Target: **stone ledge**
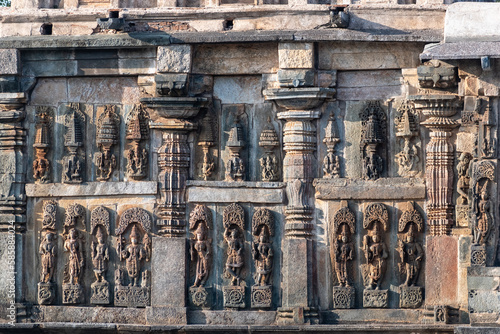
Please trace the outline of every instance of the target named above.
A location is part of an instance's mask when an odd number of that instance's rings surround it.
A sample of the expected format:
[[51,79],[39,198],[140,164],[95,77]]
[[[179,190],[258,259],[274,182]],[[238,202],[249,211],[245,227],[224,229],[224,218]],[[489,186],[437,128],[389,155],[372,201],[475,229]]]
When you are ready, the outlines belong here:
[[406,178],[382,178],[375,181],[354,180],[342,178],[336,179],[317,179],[313,182],[316,189],[315,197],[324,200],[398,200],[425,199],[425,184],[423,179],[417,178],[410,179]]
[[131,195],[157,195],[157,182],[153,181],[146,181],[144,182],[92,182],[81,184],[66,184],[60,183],[38,184],[26,184],[25,188],[27,197],[80,197],[91,196],[89,197],[102,196]]
[[486,267],[476,266],[472,266],[467,268],[467,272],[468,276],[485,276],[500,277],[500,267]]
[[282,182],[236,182],[214,181],[187,181],[188,190],[187,195],[187,201],[195,203],[229,203],[234,202],[255,203],[282,204],[285,198],[284,189],[286,184]]

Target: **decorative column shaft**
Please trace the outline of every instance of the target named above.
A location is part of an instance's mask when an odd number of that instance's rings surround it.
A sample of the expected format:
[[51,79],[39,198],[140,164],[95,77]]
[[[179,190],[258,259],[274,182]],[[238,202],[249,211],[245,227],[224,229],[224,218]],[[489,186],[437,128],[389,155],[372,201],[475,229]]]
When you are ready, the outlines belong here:
[[438,96],[420,96],[411,98],[415,101],[415,108],[422,111],[423,115],[428,118],[420,124],[430,129],[430,140],[426,147],[426,161],[427,203],[429,234],[433,236],[450,234],[451,228],[454,224],[454,204],[452,200],[453,194],[454,164],[454,146],[450,141],[451,133],[453,129],[459,126],[458,122],[449,118],[457,113],[459,102],[454,95],[440,95]]

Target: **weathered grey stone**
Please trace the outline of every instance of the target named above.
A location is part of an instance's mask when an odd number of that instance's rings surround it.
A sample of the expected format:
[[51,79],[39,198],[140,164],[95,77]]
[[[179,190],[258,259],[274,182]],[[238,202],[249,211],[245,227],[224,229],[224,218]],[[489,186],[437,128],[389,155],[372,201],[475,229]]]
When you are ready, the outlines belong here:
[[171,45],[167,46],[162,46],[158,47],[157,54],[157,68],[158,72],[188,73],[190,72],[191,68],[191,57],[192,49],[191,45]]
[[314,64],[314,45],[311,43],[279,43],[278,49],[279,57],[279,65],[280,69],[306,69],[313,68]]
[[187,197],[189,202],[222,203],[240,202],[251,203],[283,203],[284,199],[284,184],[280,182],[235,182],[213,181],[188,181],[188,188]]
[[[498,27],[496,18],[500,15],[500,7],[494,4],[484,3],[475,4],[465,3],[457,3],[450,6],[446,13],[444,29],[444,41],[447,43],[474,41],[497,41],[500,36],[497,27]],[[481,30],[476,29],[478,22],[481,22]]]
[[149,325],[161,325],[163,326],[168,325],[187,324],[187,315],[185,307],[157,307],[146,307],[146,323]]
[[[179,293],[180,291],[184,292],[186,289],[186,242],[184,238],[175,238],[153,237],[153,242],[152,246],[154,250],[151,261],[152,279],[152,298],[151,305],[155,307],[158,306],[166,306],[177,309],[185,307],[186,301],[186,297],[184,293]],[[165,309],[165,312],[169,312],[169,309]]]
[[19,51],[15,49],[0,49],[0,75],[17,75],[19,70],[20,60]]
[[[340,179],[316,179],[314,183],[316,191],[316,198],[326,200],[352,199],[373,200],[386,200],[417,199],[425,199],[425,185],[423,179],[415,178],[381,178],[375,181],[369,181],[339,178]],[[394,192],[396,186],[398,191]]]
[[[297,69],[293,70],[285,69],[280,69],[278,72],[278,79],[280,87],[284,88],[287,87],[310,87],[314,85],[315,71],[311,70]],[[329,83],[326,87],[331,87]]]
[[239,310],[238,312],[232,311],[193,311],[189,312],[189,324],[200,324],[216,326],[222,330],[221,326],[227,326],[227,324],[236,325],[245,325],[246,329],[250,325],[260,326],[271,325],[275,323],[276,315],[276,311],[269,311],[265,312],[257,311],[249,311]]
[[26,184],[26,193],[28,197],[60,197],[58,196],[71,197],[100,196],[127,195],[155,195],[157,192],[157,182],[151,181],[145,181],[143,182],[112,182],[108,183],[96,182],[90,182],[86,184],[76,185],[63,184],[59,183],[41,184]]

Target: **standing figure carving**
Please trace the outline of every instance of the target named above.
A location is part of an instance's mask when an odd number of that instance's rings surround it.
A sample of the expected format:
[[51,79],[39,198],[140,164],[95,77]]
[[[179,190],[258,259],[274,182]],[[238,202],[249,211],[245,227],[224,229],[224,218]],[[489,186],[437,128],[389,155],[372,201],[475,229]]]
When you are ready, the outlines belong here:
[[224,306],[231,308],[240,308],[244,307],[244,286],[241,286],[242,280],[242,270],[244,266],[244,231],[245,223],[244,210],[240,205],[233,203],[226,207],[223,212],[224,239],[227,246],[227,257],[225,265],[225,277],[231,279],[231,285],[223,287]]
[[457,186],[457,190],[459,197],[457,200],[457,205],[468,205],[468,194],[470,183],[470,176],[469,167],[472,160],[472,155],[467,152],[462,152],[459,158],[459,162],[457,166],[458,178]]
[[263,147],[265,152],[264,156],[259,159],[262,170],[261,174],[262,178],[262,181],[278,181],[280,176],[278,159],[275,153],[274,154],[274,149],[279,146],[280,142],[277,134],[271,122],[271,118],[268,118],[268,123],[260,134],[259,142],[259,146]]
[[[150,291],[149,273],[146,273],[145,262],[150,262],[151,252],[151,240],[149,236],[151,229],[151,218],[148,212],[143,209],[135,207],[127,210],[121,214],[118,227],[115,232],[118,240],[117,250],[120,261],[125,261],[125,267],[128,278],[128,285],[126,285],[122,269],[118,268],[120,271],[120,284],[115,285],[115,306],[140,307],[144,307],[149,305],[151,300]],[[128,232],[128,243],[126,235]]]
[[473,231],[473,241],[475,245],[485,245],[488,240],[493,224],[493,206],[491,196],[490,184],[494,182],[495,178],[495,167],[491,161],[482,161],[475,164],[473,171],[472,200],[471,211],[472,209]]
[[57,212],[57,202],[52,200],[44,202],[43,206],[42,223],[40,235],[40,244],[38,249],[40,257],[40,266],[41,270],[40,275],[40,280],[38,284],[37,300],[39,304],[51,304],[55,298],[55,290],[54,275],[56,266],[57,252],[57,236],[56,232]]
[[333,112],[329,119],[328,124],[325,130],[325,137],[323,140],[327,147],[327,153],[323,160],[323,166],[324,178],[336,178],[340,177],[340,158],[335,153],[335,149],[336,145],[340,142],[340,137],[335,118]]
[[51,232],[47,232],[44,237],[41,243],[39,248],[39,252],[41,256],[41,276],[40,281],[43,283],[51,283],[53,279],[53,276],[55,268],[57,251],[56,235]]
[[397,250],[400,257],[399,270],[403,283],[400,287],[400,307],[405,308],[417,308],[421,306],[423,299],[423,295],[422,288],[418,286],[418,280],[424,257],[424,250],[418,238],[418,233],[423,231],[424,224],[422,216],[415,206],[415,202],[408,202],[399,220],[398,227],[398,243]]
[[252,286],[251,303],[252,308],[264,308],[271,307],[272,301],[272,277],[274,262],[274,253],[272,243],[272,238],[274,235],[274,218],[271,210],[260,208],[255,211],[252,220],[252,233],[253,237],[252,248],[252,255],[254,262],[256,272],[254,277],[256,283]]
[[244,162],[240,155],[241,151],[245,145],[244,135],[243,132],[243,127],[237,120],[230,132],[228,141],[226,145],[229,149],[231,154],[231,158],[227,161],[226,166],[226,181],[243,181],[245,178],[245,172],[246,170]]
[[362,122],[362,127],[360,145],[361,154],[363,161],[363,179],[375,180],[382,176],[385,162],[382,156],[383,147],[381,147],[386,141],[387,125],[387,117],[380,104],[378,101],[371,101],[360,115],[359,115]]
[[399,170],[398,172],[400,176],[407,177],[415,176],[419,172],[418,163],[420,159],[418,156],[418,149],[415,142],[417,142],[419,133],[418,128],[419,125],[418,116],[412,102],[405,100],[398,109],[399,114],[394,120],[396,127],[396,136],[402,139],[402,150],[396,154],[396,160],[398,164]]
[[383,239],[383,232],[387,230],[389,222],[387,209],[384,204],[378,203],[369,205],[366,209],[363,226],[369,232],[363,238],[363,248],[366,263],[364,269],[365,289],[363,295],[363,303],[364,307],[388,307],[388,290],[380,290],[385,274],[387,265],[388,251],[387,247]]
[[130,148],[126,151],[127,161],[126,169],[127,171],[127,175],[134,180],[141,180],[147,176],[148,168],[148,152],[144,142],[149,138],[149,128],[148,126],[149,116],[147,112],[140,103],[134,107],[127,120],[127,127],[126,138],[129,142]]
[[94,273],[96,280],[91,286],[92,293],[91,298],[91,304],[109,304],[110,300],[109,288],[109,284],[106,278],[106,273],[108,269],[109,257],[109,248],[107,242],[107,237],[110,231],[109,212],[103,206],[99,206],[91,211],[91,233],[94,239],[91,244],[91,256]]
[[95,153],[95,160],[97,180],[102,181],[107,181],[111,176],[117,165],[117,160],[112,151],[112,147],[118,142],[118,128],[120,123],[120,119],[116,112],[116,106],[112,105],[106,105],[102,114],[100,115],[97,126],[97,138],[96,142],[99,148],[100,152]]
[[84,261],[84,256],[83,243],[84,237],[82,233],[78,228],[79,220],[85,228],[85,209],[79,204],[76,203],[69,206],[66,210],[66,215],[64,223],[64,231],[63,235],[64,243],[64,251],[68,254],[63,283],[63,304],[77,304],[83,302],[83,289],[81,283],[81,279],[83,275]]

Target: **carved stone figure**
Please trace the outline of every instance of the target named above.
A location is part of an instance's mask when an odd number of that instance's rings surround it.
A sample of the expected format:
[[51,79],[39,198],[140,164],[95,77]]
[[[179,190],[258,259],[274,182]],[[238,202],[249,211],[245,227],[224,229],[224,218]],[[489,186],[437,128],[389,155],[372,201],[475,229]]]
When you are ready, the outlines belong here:
[[216,166],[214,159],[210,153],[210,147],[215,146],[215,137],[213,131],[213,124],[215,117],[214,113],[209,111],[202,121],[201,132],[199,137],[198,144],[202,149],[203,153],[203,160],[200,172],[200,175],[205,181],[209,179],[215,170]]
[[72,104],[65,118],[66,135],[65,136],[65,145],[68,151],[69,155],[64,157],[63,162],[63,170],[62,181],[65,183],[80,183],[84,180],[83,176],[84,166],[83,160],[80,156],[79,149],[84,147],[84,141],[85,114],[80,109],[79,104]]
[[338,130],[333,112],[330,116],[327,127],[325,131],[325,137],[323,141],[327,147],[327,154],[323,160],[323,166],[324,178],[335,178],[340,176],[340,159],[335,153],[335,147],[340,141]]
[[386,141],[387,116],[381,107],[379,101],[373,101],[368,103],[367,107],[359,115],[362,122],[362,127],[360,146],[361,153],[363,160],[363,179],[375,180],[382,176],[382,172],[384,171],[384,160],[381,155],[381,147]]
[[[223,212],[224,238],[227,245],[227,257],[225,267],[225,277],[231,279],[231,286],[227,286],[223,287],[224,303],[224,307],[244,307],[244,287],[240,286],[242,278],[242,271],[244,264],[244,236],[243,234],[245,221],[244,220],[244,210],[240,205],[233,203],[225,208]],[[235,298],[230,296],[238,293],[239,298],[235,302]],[[229,299],[225,299],[227,295]]]
[[458,178],[457,186],[457,190],[459,197],[457,200],[457,205],[468,205],[469,200],[468,199],[468,194],[470,183],[470,176],[469,167],[472,160],[472,155],[467,152],[462,152],[459,158],[459,162],[457,166]]
[[109,289],[109,284],[106,278],[106,273],[108,268],[109,256],[109,248],[107,244],[107,236],[110,230],[109,225],[109,213],[103,206],[99,206],[91,212],[91,232],[94,237],[94,239],[91,244],[91,257],[96,281],[92,283],[91,288],[92,292],[91,299],[91,304],[109,304],[110,300]]
[[413,104],[409,101],[404,101],[402,105],[397,109],[400,115],[395,118],[396,131],[396,136],[402,138],[402,148],[403,147],[402,151],[396,154],[396,158],[399,168],[399,176],[414,176],[419,172],[418,163],[420,160],[418,156],[418,151],[417,147],[413,142],[415,137],[418,137],[418,115],[415,110]]
[[[254,286],[252,286],[252,307],[270,307],[272,302],[272,284],[271,279],[274,265],[273,261],[274,255],[271,238],[274,234],[274,218],[270,210],[260,208],[254,214],[252,220],[252,232],[253,236],[252,249],[252,255],[256,269],[255,282]],[[268,299],[264,297],[269,297]]]
[[49,183],[51,180],[50,176],[51,168],[51,164],[47,156],[50,147],[51,129],[51,125],[53,114],[53,108],[49,107],[36,107],[37,121],[35,128],[35,138],[33,146],[35,150],[35,155],[36,157],[33,162],[33,177],[35,182],[44,183]]
[[57,248],[56,237],[55,233],[47,232],[44,237],[41,243],[39,248],[39,252],[41,256],[41,276],[40,281],[44,283],[48,283],[52,282],[56,263]]
[[243,128],[239,122],[240,121],[236,121],[230,132],[228,141],[226,145],[229,149],[231,154],[231,158],[227,161],[226,166],[226,181],[244,181],[246,168],[243,160],[240,156],[240,151],[245,145],[243,134]]
[[[151,218],[147,211],[137,207],[126,210],[121,216],[118,227],[115,232],[118,239],[117,251],[119,255],[120,261],[125,261],[125,268],[128,275],[128,286],[126,286],[124,276],[121,270],[119,276],[115,271],[115,281],[118,280],[121,284],[115,284],[115,306],[144,307],[150,305],[150,284],[148,280],[149,274],[145,274],[144,263],[150,261],[151,251],[151,240],[149,236],[151,229]],[[130,231],[128,243],[125,234]]]
[[493,215],[493,204],[490,197],[489,181],[495,182],[495,166],[490,161],[482,161],[474,166],[473,175],[473,181],[472,208],[471,206],[473,225],[473,241],[475,245],[485,245],[488,239],[494,222]]
[[481,123],[482,128],[481,145],[481,156],[487,158],[491,158],[495,157],[496,152],[497,140],[492,129],[496,125],[495,118],[495,114],[491,108],[490,101],[485,101],[486,104],[484,113],[482,119]]
[[69,280],[70,284],[79,284],[83,266],[84,262],[81,243],[79,239],[79,235],[76,229],[72,228],[69,232],[68,236],[64,243],[64,250],[69,253],[68,260],[69,276]]
[[111,176],[117,165],[116,158],[112,151],[112,147],[118,142],[118,130],[120,119],[116,112],[116,106],[112,105],[106,105],[103,113],[100,115],[97,126],[97,136],[96,141],[99,148],[100,152],[95,153],[95,160],[97,180],[102,181],[108,180]]
[[365,282],[365,288],[369,290],[374,289],[379,290],[385,274],[388,255],[387,247],[383,240],[382,232],[387,229],[388,221],[388,212],[384,205],[379,203],[375,203],[368,206],[366,210],[363,223],[363,227],[368,230],[368,234],[363,237],[363,250],[365,254],[367,268],[367,278]]
[[270,117],[268,120],[268,124],[263,130],[260,135],[259,142],[259,146],[263,147],[265,152],[264,156],[259,159],[262,170],[261,174],[262,178],[262,181],[278,181],[280,177],[278,159],[274,151],[275,147],[278,147],[280,143],[278,136],[272,125]]
[[149,116],[147,112],[140,103],[134,107],[127,120],[127,129],[126,138],[129,142],[130,148],[126,151],[127,163],[126,167],[128,176],[135,180],[140,180],[147,176],[148,168],[148,152],[143,143],[149,138],[149,128],[148,126]]

